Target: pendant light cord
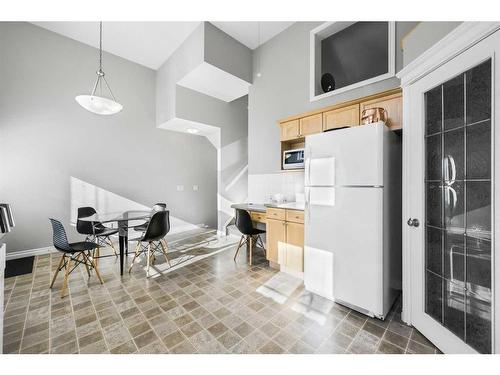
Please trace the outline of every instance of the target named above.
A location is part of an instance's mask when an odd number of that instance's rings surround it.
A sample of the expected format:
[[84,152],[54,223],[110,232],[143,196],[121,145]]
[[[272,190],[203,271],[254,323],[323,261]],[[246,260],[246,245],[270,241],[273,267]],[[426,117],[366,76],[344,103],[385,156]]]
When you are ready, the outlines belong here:
[[99,46],[99,71],[103,72],[102,71],[102,20],[100,23],[100,29]]
[[110,93],[114,101],[116,101],[116,99],[105,77],[104,71],[102,69],[102,21],[100,22],[99,35],[99,69],[97,72],[97,78],[92,91],[91,96],[94,96],[97,88],[99,86],[100,90],[100,94],[102,97],[102,84],[101,79],[105,81],[104,82]]

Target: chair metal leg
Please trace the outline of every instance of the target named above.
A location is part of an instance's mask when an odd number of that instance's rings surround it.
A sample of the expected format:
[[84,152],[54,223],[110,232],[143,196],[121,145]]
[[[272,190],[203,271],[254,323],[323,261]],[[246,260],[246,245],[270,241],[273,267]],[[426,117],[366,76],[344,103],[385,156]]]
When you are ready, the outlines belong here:
[[242,245],[242,240],[243,242],[244,235],[242,235],[239,242],[237,249],[235,253],[234,258],[233,260],[236,261],[236,258],[240,249],[240,248]]
[[260,241],[260,245],[262,250],[263,250],[265,256],[267,254],[266,250],[264,246],[263,241],[260,235],[258,235],[256,239],[256,244],[259,240]]
[[86,268],[89,279],[91,275],[90,273],[90,269],[89,265],[86,260],[86,253],[84,252],[83,251],[82,255],[84,259],[84,264]]
[[65,254],[63,254],[60,260],[56,270],[49,288],[50,289],[52,288],[55,281],[59,273],[62,268],[62,265],[65,260]]

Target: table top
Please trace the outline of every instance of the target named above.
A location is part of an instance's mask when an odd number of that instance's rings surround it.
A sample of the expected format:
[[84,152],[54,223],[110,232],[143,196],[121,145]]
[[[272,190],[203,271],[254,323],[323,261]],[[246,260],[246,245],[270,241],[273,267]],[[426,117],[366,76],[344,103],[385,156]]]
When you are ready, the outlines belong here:
[[243,203],[241,204],[235,204],[231,205],[231,208],[247,210],[247,211],[262,212],[266,212],[266,206],[262,204]]
[[275,208],[287,209],[303,211],[305,210],[305,206],[304,202],[289,202],[287,203],[277,204],[271,203],[259,204],[251,203],[247,203],[235,204],[231,205],[231,208],[240,209],[257,212],[266,212],[266,207]]
[[149,219],[156,212],[149,211],[129,210],[131,211],[120,212],[98,213],[90,216],[78,218],[82,221],[99,222],[103,223],[116,222],[122,222],[127,221]]

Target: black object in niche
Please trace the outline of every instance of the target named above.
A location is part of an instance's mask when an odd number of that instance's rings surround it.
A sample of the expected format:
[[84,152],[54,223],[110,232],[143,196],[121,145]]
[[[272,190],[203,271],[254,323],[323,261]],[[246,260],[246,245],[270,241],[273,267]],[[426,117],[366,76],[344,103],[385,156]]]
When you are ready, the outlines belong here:
[[325,93],[328,92],[333,91],[335,88],[335,80],[332,74],[328,73],[326,73],[322,75],[321,80],[321,85],[322,89]]

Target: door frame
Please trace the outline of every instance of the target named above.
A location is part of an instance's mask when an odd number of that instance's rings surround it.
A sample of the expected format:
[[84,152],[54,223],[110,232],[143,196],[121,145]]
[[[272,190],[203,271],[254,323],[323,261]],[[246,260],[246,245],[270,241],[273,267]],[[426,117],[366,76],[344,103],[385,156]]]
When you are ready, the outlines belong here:
[[[412,124],[411,107],[412,100],[410,86],[422,78],[500,29],[500,22],[464,22],[404,68],[396,76],[401,79],[403,91],[403,206],[402,224],[403,228],[402,281],[403,290],[402,313],[402,320],[409,325],[413,325],[412,312],[412,270],[411,253],[412,245],[410,227],[405,224],[408,218],[412,217],[411,200],[413,193],[409,173],[411,165],[411,151],[410,140],[414,137]],[[500,277],[495,278],[493,274],[492,282],[494,289],[492,312],[493,332],[494,337],[500,338],[500,322],[495,322],[495,311],[500,312]],[[493,259],[492,263],[496,269],[500,270],[500,256],[494,257],[495,248],[492,248]],[[494,155],[496,168],[500,168],[500,152]],[[493,132],[495,144],[499,144],[500,132]],[[500,190],[500,184],[495,184],[494,197],[499,196]],[[494,229],[494,233],[500,230],[500,220],[496,220]],[[493,352],[500,352],[500,346],[493,341]],[[495,199],[495,206],[499,205],[500,199]],[[493,212],[500,212],[496,207],[492,207]]]

